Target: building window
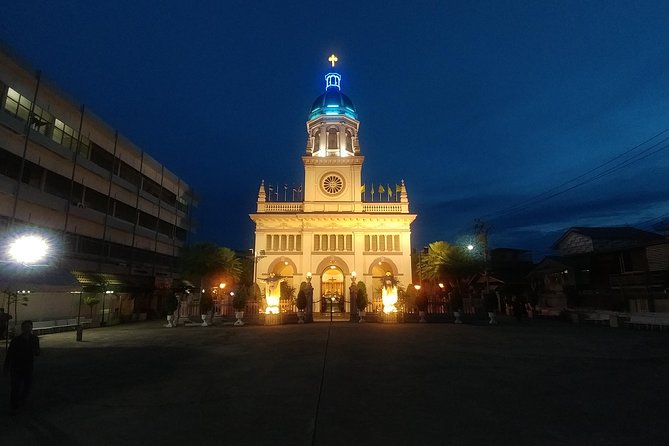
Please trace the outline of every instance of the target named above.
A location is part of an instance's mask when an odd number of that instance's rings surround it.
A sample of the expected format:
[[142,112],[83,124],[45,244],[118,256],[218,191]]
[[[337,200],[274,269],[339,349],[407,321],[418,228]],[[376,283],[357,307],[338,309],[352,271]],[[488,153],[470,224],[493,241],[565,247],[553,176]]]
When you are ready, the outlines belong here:
[[115,200],[113,206],[113,214],[115,217],[133,224],[135,224],[137,219],[137,213],[135,208],[117,200]]
[[268,251],[272,251],[272,236],[270,235],[266,235],[266,248]]
[[352,135],[349,129],[346,132],[346,150],[350,152],[353,152]]
[[90,161],[106,170],[110,172],[113,170],[114,164],[114,158],[113,154],[105,150],[100,146],[93,142],[91,142]]
[[138,171],[128,164],[124,162],[119,160],[119,171],[118,176],[133,185],[139,188],[141,185],[142,175]]
[[350,235],[346,235],[346,251],[352,251],[352,235],[348,234]]
[[285,235],[281,235],[281,251],[286,251],[287,249],[287,236]]
[[[52,140],[61,145],[73,151],[77,150],[77,142],[79,137],[78,132],[68,125],[59,119],[56,118],[52,135]],[[88,145],[88,141],[86,139],[86,149]]]
[[345,251],[344,235],[342,234],[343,235],[338,235],[338,250],[341,251]]
[[394,235],[394,247],[395,251],[399,251],[401,250],[400,245],[400,236],[398,235]]
[[364,244],[365,244],[364,248],[366,252],[369,252],[371,250],[370,235],[365,235],[364,238]]
[[314,235],[314,251],[320,251],[320,236],[318,235]]
[[156,198],[160,198],[161,194],[161,185],[156,182],[152,180],[145,175],[141,175],[143,176],[142,186],[142,190],[143,190]]
[[301,235],[297,235],[296,238],[296,250],[298,251],[302,251],[301,239]]
[[27,120],[30,112],[31,105],[32,105],[31,101],[26,98],[10,87],[8,89],[4,106],[6,111],[10,113],[10,114],[23,120]]
[[331,128],[328,130],[327,139],[327,144],[328,150],[336,150],[338,149],[337,136],[337,129],[335,128]]
[[[59,197],[65,199],[69,199],[71,180],[65,177],[50,171],[47,171],[45,180],[44,191],[48,193]],[[74,202],[75,206],[79,200]]]
[[326,235],[322,235],[321,238],[321,246],[323,251],[328,251],[328,236]]
[[382,235],[380,236],[379,237],[379,250],[381,251],[385,251],[385,237],[386,236]]
[[279,235],[273,235],[273,239],[272,248],[273,251],[278,251],[280,246],[280,240]]
[[3,149],[0,149],[0,174],[16,180],[19,174],[21,162],[21,158]]
[[378,249],[378,239],[377,235],[373,235],[372,238],[372,251],[377,251]]

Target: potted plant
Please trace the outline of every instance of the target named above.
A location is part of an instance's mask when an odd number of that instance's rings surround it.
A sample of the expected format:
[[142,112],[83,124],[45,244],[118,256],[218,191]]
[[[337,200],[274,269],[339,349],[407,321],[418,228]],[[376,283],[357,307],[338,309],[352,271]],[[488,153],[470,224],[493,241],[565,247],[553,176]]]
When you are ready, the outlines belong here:
[[209,293],[205,292],[201,294],[200,303],[200,308],[202,323],[201,325],[204,327],[211,325],[207,320],[208,315],[210,314],[213,309],[213,301]]
[[365,282],[359,281],[357,285],[356,304],[359,314],[359,323],[363,322],[366,315],[365,311],[368,304],[368,297]]
[[307,300],[306,295],[303,289],[300,289],[297,295],[296,302],[296,306],[298,310],[298,323],[304,323],[304,311],[307,305]]
[[178,301],[174,293],[166,292],[164,295],[165,298],[163,306],[165,313],[166,313],[167,323],[165,327],[171,328],[176,326],[176,323],[174,321],[174,314],[178,307]]
[[248,293],[247,289],[244,285],[240,285],[237,290],[233,295],[233,307],[235,310],[235,316],[237,319],[234,324],[236,326],[244,326],[243,318],[246,305],[248,297]]

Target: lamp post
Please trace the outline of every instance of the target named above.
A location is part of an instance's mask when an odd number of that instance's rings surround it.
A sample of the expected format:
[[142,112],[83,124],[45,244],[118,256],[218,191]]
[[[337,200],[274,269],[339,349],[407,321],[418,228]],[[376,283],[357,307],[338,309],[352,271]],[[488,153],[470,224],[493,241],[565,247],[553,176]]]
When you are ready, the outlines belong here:
[[106,322],[105,323],[104,317],[105,319],[105,298],[107,294],[113,294],[114,292],[110,290],[104,290],[103,294],[102,303],[102,310],[100,326],[104,326]]
[[265,252],[265,250],[260,250],[257,253],[255,249],[252,249],[253,253],[253,259],[254,263],[253,268],[253,275],[252,282],[255,286],[256,281],[257,269],[257,265],[258,263],[261,259],[266,257]]
[[307,299],[307,305],[306,309],[307,317],[307,321],[313,322],[313,287],[311,283],[312,277],[312,273],[307,271],[306,276],[307,283],[305,288],[305,292]]
[[[224,291],[222,291],[226,288],[227,284],[222,282],[218,286],[221,291],[221,295],[219,299],[218,298],[219,304],[219,315],[222,315],[221,303],[224,301]],[[230,294],[233,295],[233,293]]]
[[350,298],[350,316],[351,314],[350,321],[353,322],[357,322],[358,318],[357,319],[358,314],[357,305],[357,290],[356,277],[357,275],[355,271],[351,271],[351,284],[349,288]]
[[442,313],[446,313],[446,307],[445,309],[446,304],[445,300],[445,287],[444,283],[440,282],[439,284],[438,282],[439,289],[440,287],[442,306]]
[[[41,236],[33,234],[28,234],[17,237],[10,242],[7,251],[10,261],[26,267],[34,266],[46,258],[50,250],[49,244],[45,238]],[[17,314],[18,294],[27,294],[31,291],[24,291],[12,292],[11,285],[7,289],[14,297],[14,301],[15,313],[14,317],[16,325]],[[5,336],[6,342],[4,347],[8,348],[8,327]],[[10,301],[8,295],[8,312]]]
[[82,300],[82,296],[83,290],[79,290],[71,293],[79,295],[78,306],[77,322],[76,327],[76,341],[80,342],[83,341],[83,327],[82,327],[80,322],[81,316]]

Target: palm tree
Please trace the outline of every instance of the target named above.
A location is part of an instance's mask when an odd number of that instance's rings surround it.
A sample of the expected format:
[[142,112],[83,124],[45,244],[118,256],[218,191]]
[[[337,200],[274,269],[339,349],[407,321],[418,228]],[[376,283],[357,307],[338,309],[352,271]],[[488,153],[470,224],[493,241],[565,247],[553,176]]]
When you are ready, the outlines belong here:
[[208,243],[202,243],[189,246],[182,252],[181,259],[181,271],[184,277],[200,283],[200,289],[208,289],[221,283],[225,283],[230,287],[240,279],[242,271],[242,264],[240,260],[231,249],[224,247],[219,247],[214,244]]
[[443,241],[437,241],[429,244],[428,250],[427,254],[423,255],[420,260],[420,267],[423,275],[429,280],[436,282],[444,281],[450,283],[459,295],[462,285],[467,283],[472,279],[474,275],[481,271],[483,264],[482,260],[476,256],[472,256],[464,247],[449,244]]

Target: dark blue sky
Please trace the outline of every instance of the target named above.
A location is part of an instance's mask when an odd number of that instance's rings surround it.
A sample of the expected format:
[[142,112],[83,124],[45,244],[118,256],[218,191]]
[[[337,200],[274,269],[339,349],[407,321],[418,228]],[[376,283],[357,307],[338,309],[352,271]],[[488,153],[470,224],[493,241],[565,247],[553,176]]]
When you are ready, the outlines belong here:
[[323,93],[328,54],[338,54],[343,91],[355,102],[361,123],[360,146],[365,157],[363,181],[389,184],[405,179],[413,211],[419,215],[412,228],[415,247],[440,239],[456,243],[468,236],[475,218],[481,217],[492,226],[490,245],[533,249],[537,260],[564,229],[577,225],[649,225],[669,216],[669,150],[661,142],[669,132],[634,150],[629,150],[669,127],[669,2],[501,1],[479,2],[312,2],[182,1],[144,2],[136,1],[16,2],[0,16],[0,38],[47,77],[189,183],[200,195],[198,238],[241,249],[252,247],[253,227],[247,214],[253,212],[259,182],[298,184],[303,180],[301,158],[306,142],[305,122],[313,99]]

